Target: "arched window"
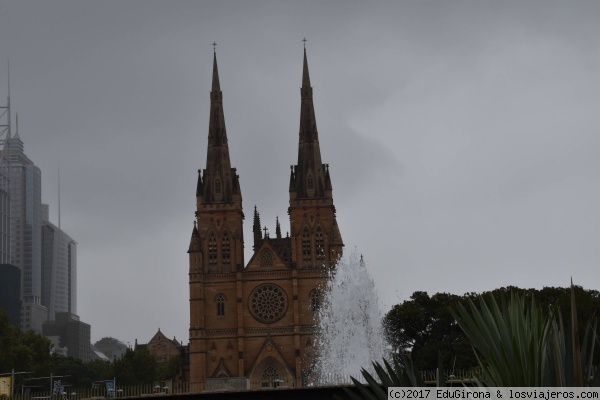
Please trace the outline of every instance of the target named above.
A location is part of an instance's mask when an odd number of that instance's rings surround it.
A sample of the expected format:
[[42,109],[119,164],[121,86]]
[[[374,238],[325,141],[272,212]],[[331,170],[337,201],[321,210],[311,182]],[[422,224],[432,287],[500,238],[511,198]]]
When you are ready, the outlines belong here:
[[307,179],[307,186],[309,190],[315,189],[314,188],[314,180],[312,175],[309,175]]
[[319,290],[315,288],[311,290],[309,294],[310,300],[311,310],[314,312],[318,311],[318,310],[320,306],[320,294]]
[[316,254],[316,258],[320,260],[324,259],[324,254],[325,256],[324,249],[324,243],[323,234],[320,228],[319,228],[316,233],[315,240]]
[[216,297],[217,312],[217,316],[224,316],[225,314],[225,296],[222,294],[218,294]]
[[278,387],[281,381],[280,378],[279,374],[275,368],[271,365],[270,365],[265,368],[265,369],[262,375],[262,386],[263,388],[268,387]]
[[230,263],[230,254],[231,256],[230,249],[230,240],[227,232],[223,232],[222,243],[222,248],[221,246],[222,252],[222,262],[227,264]]
[[303,232],[302,239],[302,248],[303,260],[310,260],[311,258],[311,250],[310,235],[309,228],[305,227]]
[[211,231],[209,234],[208,241],[208,258],[209,264],[216,264],[217,260],[217,242],[216,238],[215,233]]
[[273,255],[271,251],[267,249],[263,249],[261,252],[260,257],[260,266],[263,267],[273,267]]

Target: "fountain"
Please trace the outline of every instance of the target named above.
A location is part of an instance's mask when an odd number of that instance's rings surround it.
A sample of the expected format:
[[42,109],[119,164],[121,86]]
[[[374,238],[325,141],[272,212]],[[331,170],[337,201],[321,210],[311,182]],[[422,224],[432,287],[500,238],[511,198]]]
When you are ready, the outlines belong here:
[[313,380],[316,385],[351,383],[349,377],[361,378],[360,369],[364,368],[372,372],[372,362],[387,358],[388,346],[383,334],[382,317],[373,280],[370,276],[361,256],[356,250],[348,256],[341,257],[328,280],[317,316],[317,325],[318,333],[316,339],[317,355],[314,367]]

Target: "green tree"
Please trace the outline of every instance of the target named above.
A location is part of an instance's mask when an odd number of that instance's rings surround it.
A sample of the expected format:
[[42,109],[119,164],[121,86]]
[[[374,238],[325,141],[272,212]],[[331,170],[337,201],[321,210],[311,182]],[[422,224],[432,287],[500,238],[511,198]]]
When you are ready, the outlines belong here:
[[23,332],[18,328],[10,324],[8,316],[0,309],[0,350],[0,372],[7,372],[12,370],[38,372],[44,371],[50,364],[50,356],[51,342],[42,336],[31,331]]
[[114,369],[114,374],[119,384],[128,385],[134,385],[147,384],[151,383],[157,379],[157,363],[154,357],[144,348],[136,350],[128,349],[122,358],[116,360],[113,365]]
[[438,293],[430,297],[426,292],[417,291],[412,294],[409,300],[395,306],[384,316],[384,325],[388,339],[396,352],[402,352],[409,351],[416,368],[422,370],[432,370],[437,368],[440,355],[446,369],[450,371],[454,368],[468,368],[477,364],[467,338],[459,327],[449,311],[449,307],[459,303],[463,298],[459,296],[446,293]]
[[180,356],[176,355],[171,357],[166,363],[157,364],[157,368],[156,379],[158,381],[166,381],[171,379],[175,377],[176,373],[177,373],[180,362]]
[[[571,297],[571,288],[546,287],[540,290],[534,289],[525,289],[509,286],[482,293],[470,293],[460,296],[443,293],[438,293],[430,297],[426,292],[414,292],[410,299],[393,307],[384,317],[384,325],[388,338],[395,351],[408,351],[419,370],[432,370],[436,368],[438,353],[441,353],[444,367],[451,373],[453,368],[462,369],[473,367],[478,363],[472,352],[470,341],[456,323],[450,312],[450,308],[456,308],[457,304],[473,301],[477,310],[481,303],[476,301],[479,297],[492,298],[498,303],[514,294],[530,302],[534,297],[540,306],[543,316],[547,317],[554,310],[558,308],[563,315],[570,315]],[[595,315],[600,314],[600,292],[593,290],[586,290],[579,286],[574,286],[574,295],[578,310],[578,325],[583,326]],[[600,359],[600,346],[595,346],[594,351],[594,359]],[[584,332],[579,332],[582,341]]]

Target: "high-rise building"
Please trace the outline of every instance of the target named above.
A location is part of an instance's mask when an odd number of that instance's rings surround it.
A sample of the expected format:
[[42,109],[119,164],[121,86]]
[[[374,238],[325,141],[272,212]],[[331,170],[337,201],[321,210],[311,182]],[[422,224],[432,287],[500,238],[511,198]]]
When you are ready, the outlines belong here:
[[62,348],[66,347],[67,351],[67,356],[79,359],[83,361],[87,361],[91,360],[92,354],[90,342],[91,329],[90,325],[81,321],[78,316],[67,312],[57,312],[53,322],[48,322],[43,324],[43,335],[48,337],[55,336],[59,336],[59,346]]
[[10,181],[9,177],[10,173],[9,169],[10,161],[10,157],[5,142],[11,138],[11,120],[10,97],[10,84],[9,86],[6,106],[0,106],[0,139],[4,149],[0,152],[0,264],[6,264],[12,262],[10,251],[11,244],[10,239]]
[[41,170],[24,154],[24,146],[17,129],[15,136],[6,139],[4,146],[4,154],[9,158],[10,198],[10,217],[11,249],[12,263],[21,269],[21,291],[22,301],[21,328],[27,330],[33,330],[41,334],[42,328],[42,323],[47,320],[47,309],[42,304],[41,232]]
[[290,230],[284,237],[277,219],[274,237],[263,231],[258,210],[254,208],[253,229],[254,255],[245,266],[244,255],[242,195],[237,171],[231,165],[216,56],[214,55],[206,169],[199,171],[196,194],[196,215],[189,248],[190,322],[190,389],[195,391],[228,387],[253,388],[285,386],[292,387],[302,386],[310,370],[314,355],[315,313],[319,306],[321,291],[329,269],[342,253],[343,243],[337,223],[328,164],[322,164],[307,58],[305,49],[303,67],[298,153],[297,165],[292,165],[289,186],[289,204]]
[[72,314],[77,314],[77,286],[76,282],[77,272],[77,243],[63,231],[49,221],[49,206],[42,203],[42,304],[48,308],[48,321],[54,321],[56,312],[66,312]]
[[10,189],[9,168],[8,159],[4,157],[4,152],[0,152],[0,264],[7,264],[12,263],[10,249],[11,244],[10,237]]
[[0,309],[8,315],[10,323],[15,326],[20,327],[21,298],[20,293],[21,272],[19,268],[10,264],[0,264]]
[[10,247],[10,194],[9,161],[8,152],[4,151],[6,140],[11,138],[10,107],[10,92],[9,90],[6,106],[0,106],[0,139],[3,145],[3,149],[0,153],[0,309],[8,314],[10,323],[16,326],[20,326],[21,294],[21,271],[19,267],[11,264]]

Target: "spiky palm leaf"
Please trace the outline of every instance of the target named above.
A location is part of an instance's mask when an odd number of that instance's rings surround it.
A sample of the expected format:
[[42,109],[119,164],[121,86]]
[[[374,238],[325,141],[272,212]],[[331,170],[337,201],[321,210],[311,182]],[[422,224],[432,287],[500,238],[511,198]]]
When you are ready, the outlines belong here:
[[546,350],[547,340],[550,329],[550,324],[544,317],[540,308],[535,306],[534,300],[530,304],[524,299],[514,293],[508,303],[503,298],[501,306],[491,296],[487,304],[481,297],[479,309],[473,302],[469,301],[470,312],[460,303],[456,310],[451,310],[452,314],[471,342],[476,352],[482,372],[477,379],[489,386],[542,386],[547,354]]
[[469,311],[462,304],[451,312],[471,342],[481,367],[481,373],[476,379],[477,385],[494,386],[569,386],[600,385],[600,376],[594,375],[593,356],[595,345],[598,340],[596,319],[592,318],[587,324],[582,346],[579,341],[579,334],[573,284],[571,287],[571,329],[566,329],[560,312],[545,317],[532,298],[530,302],[513,293],[508,304],[503,298],[501,306],[491,296],[487,302],[480,298],[480,308],[469,300]]
[[[383,359],[383,365],[377,362],[373,362],[373,368],[378,379],[376,379],[373,375],[363,368],[361,373],[367,384],[362,383],[356,379],[352,378],[353,383],[360,394],[358,394],[346,389],[345,391],[349,398],[353,400],[387,400],[388,396],[387,391],[389,387],[423,387],[425,384],[420,373],[416,369],[411,359],[402,354],[401,357],[402,362],[400,363],[396,360],[391,365],[387,360]],[[441,364],[441,355],[438,362],[437,381],[438,386],[445,386],[445,374]]]

